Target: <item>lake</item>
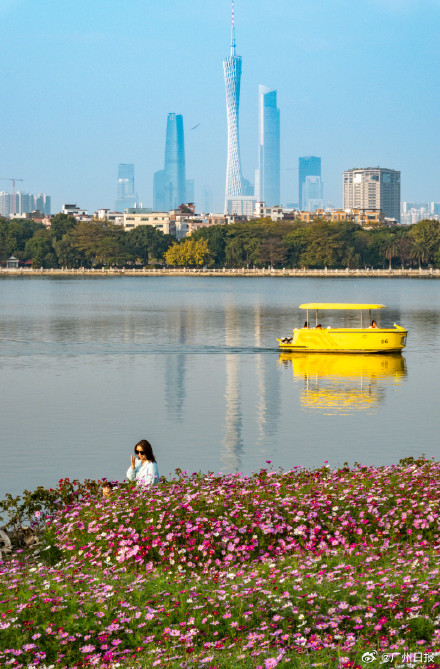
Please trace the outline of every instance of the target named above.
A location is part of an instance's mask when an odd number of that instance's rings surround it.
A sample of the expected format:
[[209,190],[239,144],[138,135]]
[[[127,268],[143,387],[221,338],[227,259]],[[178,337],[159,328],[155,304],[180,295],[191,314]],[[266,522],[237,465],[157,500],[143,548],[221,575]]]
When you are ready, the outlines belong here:
[[[180,277],[32,278],[0,278],[0,432],[1,438],[0,497],[40,485],[54,486],[60,477],[123,479],[135,443],[144,437],[152,442],[161,474],[166,476],[176,470],[250,473],[264,467],[321,466],[326,460],[331,467],[345,463],[392,464],[404,457],[423,453],[438,460],[438,382],[440,375],[440,284],[437,279]],[[277,349],[276,336],[289,336],[293,327],[302,326],[305,316],[296,306],[309,301],[385,303],[389,308],[376,314],[380,325],[399,323],[409,329],[408,344],[402,356],[282,356]],[[357,325],[358,313],[320,313],[322,325]]]

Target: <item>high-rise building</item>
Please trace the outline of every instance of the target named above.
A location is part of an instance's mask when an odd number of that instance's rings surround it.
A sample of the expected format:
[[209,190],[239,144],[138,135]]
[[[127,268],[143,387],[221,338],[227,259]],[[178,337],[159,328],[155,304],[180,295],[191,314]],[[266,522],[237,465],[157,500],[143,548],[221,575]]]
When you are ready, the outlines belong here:
[[131,163],[127,164],[118,164],[117,196],[115,203],[115,207],[116,211],[123,212],[125,208],[132,208],[137,206],[137,196],[135,192],[134,181],[134,164]]
[[47,215],[51,215],[51,196],[46,195],[44,192],[35,196],[35,203],[34,208],[39,211]]
[[380,211],[386,217],[400,222],[400,194],[401,172],[395,170],[377,167],[347,170],[343,174],[343,208],[375,211]]
[[51,215],[51,197],[44,193],[34,196],[33,194],[25,193],[19,191],[13,195],[6,192],[0,192],[0,216],[8,217],[14,214],[13,198],[15,197],[15,213],[18,215],[25,214],[29,214],[36,210],[37,210],[46,215]]
[[17,205],[16,204],[17,209],[17,213],[21,214],[26,213],[31,213],[35,208],[35,199],[33,195],[28,193],[19,192],[16,193]]
[[185,150],[184,145],[184,138],[183,117],[174,113],[169,113],[167,120],[164,173],[164,192],[165,210],[175,209],[181,204],[186,202]]
[[263,86],[259,86],[259,134],[258,165],[255,181],[255,195],[257,201],[265,202],[267,206],[275,206],[280,204],[280,113],[277,107],[277,91],[269,89]]
[[[298,194],[299,200],[299,211],[305,211],[306,203],[304,199],[306,179],[308,177],[319,177],[321,184],[321,188],[322,190],[321,174],[321,158],[316,156],[299,157],[299,190]],[[321,190],[321,195],[319,199],[322,199],[322,192]]]
[[195,186],[194,179],[187,179],[186,182],[186,202],[189,203],[195,203]]
[[302,201],[303,207],[302,211],[312,212],[324,208],[323,197],[323,188],[320,176],[306,176],[305,181],[302,187]]
[[0,192],[0,216],[4,217],[8,217],[12,211],[12,195],[4,191]]
[[243,190],[239,141],[239,107],[242,58],[236,54],[235,28],[234,21],[234,2],[232,1],[232,15],[230,55],[223,62],[225,83],[227,118],[228,146],[225,197],[225,212],[228,212],[228,201],[235,200],[243,195]]
[[154,173],[153,180],[153,210],[157,212],[165,211],[165,203],[164,180],[164,170],[159,170]]

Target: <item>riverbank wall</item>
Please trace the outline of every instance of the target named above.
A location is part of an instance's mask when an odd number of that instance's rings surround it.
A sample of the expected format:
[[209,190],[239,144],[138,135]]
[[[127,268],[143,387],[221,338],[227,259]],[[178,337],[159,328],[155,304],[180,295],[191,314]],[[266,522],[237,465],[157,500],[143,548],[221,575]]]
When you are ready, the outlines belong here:
[[13,276],[38,277],[42,276],[59,277],[79,276],[88,277],[117,276],[183,276],[230,277],[300,277],[313,278],[317,277],[364,278],[440,278],[440,269],[435,268],[423,269],[326,269],[297,269],[225,268],[219,269],[203,268],[129,269],[125,268],[79,269],[40,269],[18,268],[0,268],[0,277]]

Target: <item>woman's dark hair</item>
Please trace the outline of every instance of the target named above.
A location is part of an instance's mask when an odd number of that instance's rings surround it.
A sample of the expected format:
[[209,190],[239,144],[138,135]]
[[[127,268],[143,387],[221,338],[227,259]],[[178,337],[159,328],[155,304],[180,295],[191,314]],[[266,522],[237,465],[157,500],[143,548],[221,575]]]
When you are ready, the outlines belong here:
[[137,447],[141,447],[145,454],[147,459],[148,460],[156,463],[156,461],[152,448],[151,444],[146,440],[145,439],[140,441],[135,445],[134,450],[136,454],[136,451]]

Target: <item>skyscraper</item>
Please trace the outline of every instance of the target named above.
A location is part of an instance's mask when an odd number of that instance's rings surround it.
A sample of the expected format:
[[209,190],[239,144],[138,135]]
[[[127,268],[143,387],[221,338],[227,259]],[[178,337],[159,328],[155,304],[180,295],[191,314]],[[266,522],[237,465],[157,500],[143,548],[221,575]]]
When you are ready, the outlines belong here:
[[167,121],[164,173],[164,196],[165,210],[175,209],[181,204],[186,202],[186,182],[185,159],[183,116],[173,113],[169,113]]
[[117,196],[115,203],[115,207],[116,211],[123,212],[125,208],[132,208],[137,206],[137,196],[134,189],[134,164],[118,164]]
[[368,168],[347,170],[343,174],[343,207],[348,209],[371,210],[381,211],[386,218],[390,218],[400,222],[400,183],[401,175],[400,171],[378,167],[376,168]]
[[225,199],[225,211],[228,212],[228,201],[243,196],[243,191],[239,141],[239,109],[240,89],[242,58],[236,54],[235,30],[234,21],[234,0],[232,0],[232,15],[230,56],[223,61],[223,65],[225,81],[226,100],[228,135],[228,145],[226,178]]
[[165,211],[165,204],[164,181],[164,170],[159,170],[154,173],[153,180],[153,210],[157,212]]
[[315,156],[299,157],[299,207],[300,211],[304,211],[306,206],[305,195],[306,177],[320,177],[321,194],[319,199],[322,199],[321,165],[321,158]]
[[302,187],[302,203],[304,211],[312,212],[324,208],[323,197],[323,188],[320,176],[306,176],[305,181]]
[[258,160],[258,169],[256,170],[255,189],[256,201],[265,202],[267,206],[275,206],[280,204],[280,113],[277,107],[277,91],[269,89],[263,86],[259,86],[259,137]]

